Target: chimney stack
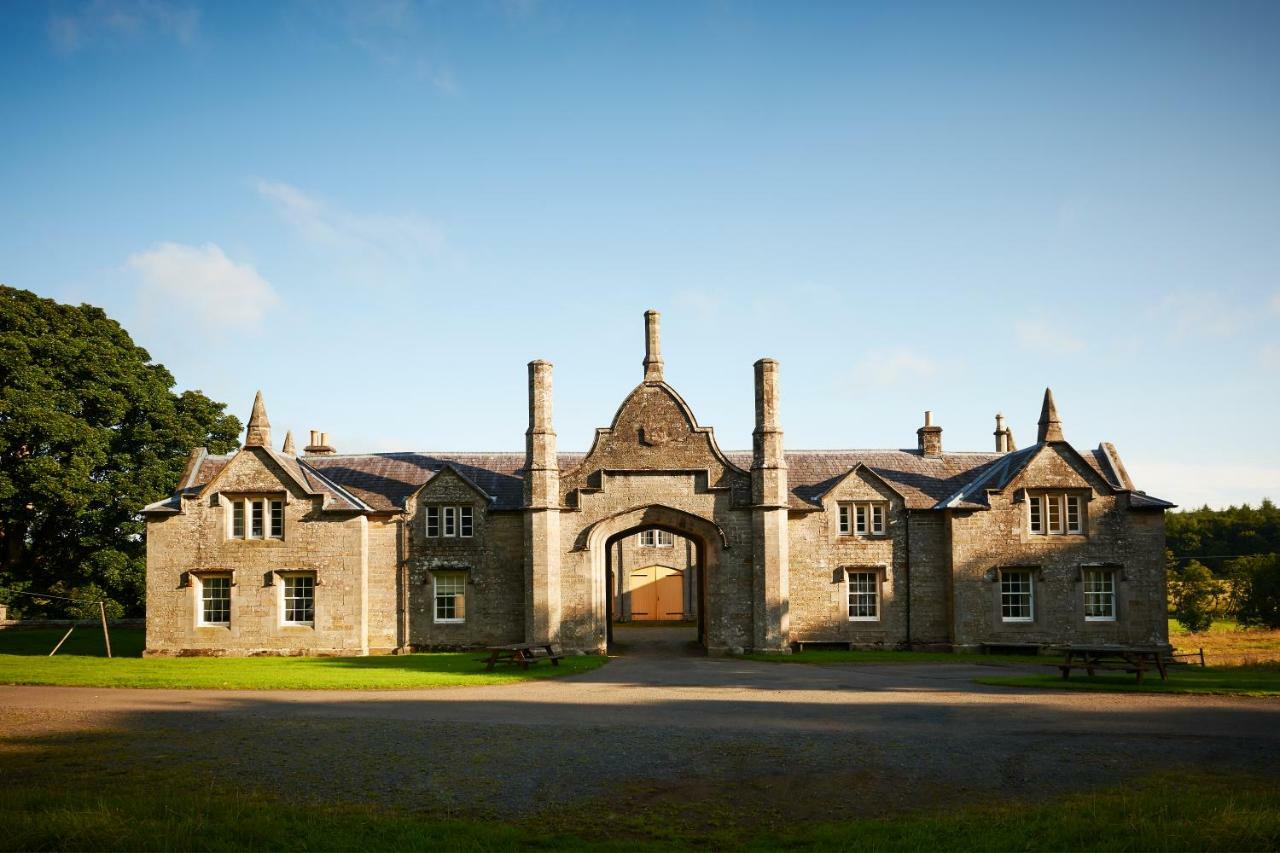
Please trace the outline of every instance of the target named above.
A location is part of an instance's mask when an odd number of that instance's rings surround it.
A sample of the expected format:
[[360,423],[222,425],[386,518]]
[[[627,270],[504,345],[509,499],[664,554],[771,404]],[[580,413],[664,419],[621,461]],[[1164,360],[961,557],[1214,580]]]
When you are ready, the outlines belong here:
[[336,450],[329,442],[329,438],[328,434],[317,430],[310,430],[310,442],[304,449],[305,454],[314,456],[319,455],[332,455],[336,454]]
[[783,449],[783,434],[778,422],[778,361],[764,357],[755,363],[755,395],[756,425],[753,434],[753,481],[756,492],[754,499],[757,504],[768,506],[787,506],[786,464]]
[[651,309],[645,312],[645,325],[646,333],[644,367],[644,382],[663,382],[663,362],[660,351],[660,312]]
[[995,439],[995,448],[997,453],[1005,453],[1010,451],[1009,441],[1010,435],[1008,430],[1005,425],[1005,420],[1002,413],[997,413],[995,417],[996,421],[996,428],[994,433]]
[[942,428],[933,424],[933,411],[925,411],[925,424],[917,430],[919,452],[925,457],[940,457],[942,453]]
[[556,446],[556,437],[552,421],[552,363],[536,359],[528,364],[529,400],[529,425],[526,435],[526,470],[524,480],[525,506],[538,508],[559,507],[559,468]]

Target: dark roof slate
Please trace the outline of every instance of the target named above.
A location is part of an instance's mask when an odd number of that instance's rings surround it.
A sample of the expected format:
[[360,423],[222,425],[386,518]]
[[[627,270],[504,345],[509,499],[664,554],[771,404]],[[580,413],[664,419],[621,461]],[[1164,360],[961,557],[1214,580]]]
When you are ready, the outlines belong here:
[[[936,457],[923,456],[918,450],[880,450],[786,451],[791,508],[800,510],[820,508],[822,496],[855,466],[862,463],[903,496],[909,509],[972,508],[988,507],[987,490],[1003,489],[1038,450],[1039,444],[1008,453],[949,453]],[[278,457],[314,491],[325,494],[328,508],[391,512],[404,508],[407,498],[446,467],[452,467],[488,495],[495,509],[512,510],[522,507],[524,453],[458,453],[394,452],[390,453]],[[1116,489],[1131,489],[1113,448],[1108,445],[1081,456],[1101,477]],[[205,456],[194,473],[190,488],[198,489],[216,476],[231,457]],[[1171,507],[1171,503],[1133,491],[1130,504],[1136,508]],[[582,463],[584,453],[559,453],[560,470],[567,471]],[[753,455],[748,451],[726,452],[729,462],[749,470]],[[152,506],[161,513],[178,507],[166,500]]]

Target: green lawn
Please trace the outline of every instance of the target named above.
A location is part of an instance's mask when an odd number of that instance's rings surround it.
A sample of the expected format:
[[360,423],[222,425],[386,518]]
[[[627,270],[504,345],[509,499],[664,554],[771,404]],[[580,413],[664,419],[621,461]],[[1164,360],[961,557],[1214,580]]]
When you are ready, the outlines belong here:
[[1072,794],[1037,803],[1008,798],[956,810],[918,812],[848,820],[758,823],[722,819],[733,792],[727,790],[680,808],[641,802],[622,808],[608,799],[557,806],[533,819],[518,820],[433,816],[363,805],[326,804],[321,808],[268,794],[224,790],[193,779],[141,789],[127,779],[100,786],[82,778],[0,787],[0,850],[136,850],[599,849],[620,850],[713,849],[1034,850],[1275,850],[1280,843],[1280,789],[1270,780],[1199,773],[1163,774],[1095,792]]
[[142,632],[136,629],[118,629],[111,631],[114,659],[105,659],[101,633],[78,628],[55,657],[47,656],[63,632],[39,629],[0,631],[0,684],[25,684],[111,687],[253,689],[409,689],[500,684],[562,676],[591,670],[608,662],[601,656],[567,657],[557,666],[539,662],[526,671],[505,667],[490,674],[479,660],[483,652],[431,653],[391,656],[351,657],[160,658],[141,658]]
[[1069,679],[1063,679],[1057,671],[1041,675],[998,677],[985,677],[977,679],[979,683],[991,685],[1054,689],[1155,693],[1237,695],[1262,697],[1280,696],[1280,667],[1271,666],[1223,667],[1202,667],[1198,666],[1178,666],[1170,669],[1168,681],[1163,681],[1155,674],[1146,674],[1141,684],[1137,683],[1134,675],[1121,672],[1102,674],[1091,677],[1073,672]]

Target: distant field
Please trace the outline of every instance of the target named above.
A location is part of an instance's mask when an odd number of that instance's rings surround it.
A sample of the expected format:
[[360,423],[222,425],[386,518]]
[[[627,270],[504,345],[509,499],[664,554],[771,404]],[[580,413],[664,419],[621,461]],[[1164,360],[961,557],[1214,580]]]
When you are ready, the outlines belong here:
[[1280,662],[1280,631],[1276,630],[1241,628],[1236,622],[1229,620],[1215,621],[1208,631],[1200,633],[1188,633],[1177,621],[1170,619],[1169,624],[1170,641],[1178,652],[1195,652],[1203,648],[1208,665],[1233,666],[1247,666],[1255,664]]
[[595,669],[608,661],[602,656],[568,657],[555,667],[544,661],[524,671],[508,667],[486,673],[478,652],[427,653],[393,656],[345,657],[165,658],[140,658],[144,633],[137,629],[118,629],[111,631],[114,659],[106,660],[101,631],[77,629],[55,657],[47,657],[63,632],[45,629],[0,631],[0,684],[25,684],[112,687],[252,689],[409,689],[496,684],[557,677]]

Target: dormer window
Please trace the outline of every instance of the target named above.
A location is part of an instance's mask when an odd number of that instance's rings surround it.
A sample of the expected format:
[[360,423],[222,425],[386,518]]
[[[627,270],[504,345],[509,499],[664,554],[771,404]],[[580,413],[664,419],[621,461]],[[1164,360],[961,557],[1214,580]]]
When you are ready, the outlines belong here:
[[1029,532],[1034,535],[1080,534],[1084,533],[1084,503],[1081,496],[1077,494],[1049,493],[1032,494],[1028,498]]
[[284,534],[284,500],[276,498],[250,497],[229,498],[231,505],[230,539],[282,539]]
[[430,538],[472,538],[474,534],[474,507],[467,505],[447,505],[445,506],[429,506],[425,508],[425,535]]
[[841,535],[874,536],[881,536],[886,534],[887,502],[880,501],[840,503],[839,508],[839,523],[838,530]]

